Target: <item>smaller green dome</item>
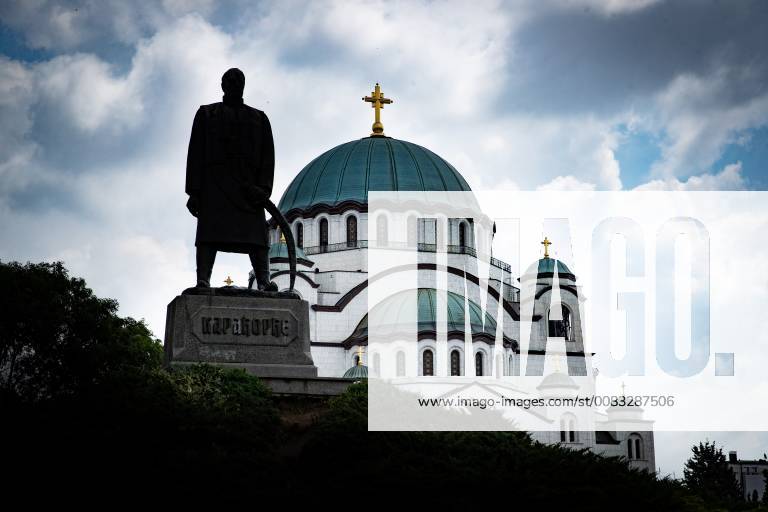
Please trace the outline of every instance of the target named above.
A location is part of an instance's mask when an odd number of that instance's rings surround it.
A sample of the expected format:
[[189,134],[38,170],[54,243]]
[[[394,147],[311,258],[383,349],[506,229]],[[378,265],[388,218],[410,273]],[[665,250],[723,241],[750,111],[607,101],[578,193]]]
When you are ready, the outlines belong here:
[[368,369],[366,365],[359,365],[359,364],[350,368],[344,373],[343,378],[346,378],[358,380],[367,379],[368,377]]
[[552,258],[541,258],[538,262],[538,274],[554,273],[555,265],[557,265],[557,270],[558,274],[567,274],[574,275],[571,271],[562,261]]
[[549,389],[578,389],[579,385],[567,374],[558,371],[550,374],[543,378],[541,382],[537,387],[538,390]]
[[[270,244],[269,257],[271,262],[288,262],[289,255],[288,257],[287,243],[280,241],[282,242]],[[296,246],[296,253],[297,263],[312,267],[314,264],[306,255],[302,248]]]
[[[391,329],[394,334],[405,326],[417,325],[417,331],[436,331],[437,309],[439,305],[438,293],[432,288],[419,288],[396,293],[375,306],[376,318],[391,320],[392,323],[381,327]],[[472,333],[483,333],[490,336],[495,336],[496,330],[496,321],[489,313],[484,311],[477,303],[457,293],[446,291],[447,305],[447,327],[448,332],[465,332],[465,299],[468,306],[470,325]],[[350,337],[364,337],[368,335],[368,325],[369,315],[365,314]]]

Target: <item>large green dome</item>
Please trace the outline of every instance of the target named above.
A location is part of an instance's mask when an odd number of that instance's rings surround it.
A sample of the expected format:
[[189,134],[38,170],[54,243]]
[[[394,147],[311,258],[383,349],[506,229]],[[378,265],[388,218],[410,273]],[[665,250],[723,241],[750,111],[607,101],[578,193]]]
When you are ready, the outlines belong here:
[[378,191],[471,191],[466,181],[454,167],[438,155],[419,145],[388,137],[367,137],[339,145],[325,152],[312,161],[296,176],[283,195],[278,207],[288,218],[299,212],[306,212],[316,207],[362,206],[367,204],[369,190]]

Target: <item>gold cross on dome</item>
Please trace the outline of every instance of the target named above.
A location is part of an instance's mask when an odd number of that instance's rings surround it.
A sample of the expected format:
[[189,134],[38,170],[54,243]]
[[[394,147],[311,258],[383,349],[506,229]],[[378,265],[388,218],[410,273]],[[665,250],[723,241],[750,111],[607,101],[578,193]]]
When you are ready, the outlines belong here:
[[358,366],[362,366],[363,364],[363,352],[362,345],[359,345],[358,348]]
[[548,239],[545,235],[545,239],[540,243],[545,246],[544,247],[544,258],[549,258],[548,249],[549,245],[552,245],[552,242],[548,240]]
[[372,126],[372,131],[371,136],[385,136],[383,125],[380,119],[380,110],[385,106],[383,105],[393,103],[393,100],[384,97],[383,93],[381,91],[379,83],[375,83],[375,90],[371,94],[371,96],[366,96],[361,99],[366,102],[372,103],[372,106],[375,110],[375,121]]
[[231,286],[234,282],[229,275],[226,280],[222,281],[228,286]]

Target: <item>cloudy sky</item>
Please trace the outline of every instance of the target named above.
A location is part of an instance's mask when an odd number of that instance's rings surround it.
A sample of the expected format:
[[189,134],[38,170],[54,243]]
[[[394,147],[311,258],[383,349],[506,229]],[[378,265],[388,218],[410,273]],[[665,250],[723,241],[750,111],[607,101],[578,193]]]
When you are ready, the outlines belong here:
[[[118,298],[123,314],[144,318],[161,338],[166,303],[193,280],[194,219],[185,210],[184,165],[191,122],[198,105],[220,100],[219,76],[234,65],[246,73],[245,102],[267,112],[274,128],[277,156],[275,200],[305,163],[330,147],[369,134],[373,113],[361,100],[377,80],[394,103],[382,113],[387,134],[429,147],[455,165],[474,189],[576,189],[615,190],[644,189],[731,190],[768,188],[768,30],[768,3],[759,1],[535,0],[512,2],[217,2],[210,0],[61,1],[29,0],[0,3],[0,260],[63,260],[74,274],[84,276],[97,294]],[[229,275],[243,283],[248,269],[242,257],[222,256],[212,278],[217,282]],[[728,441],[753,457],[768,451],[766,439],[739,435]],[[659,454],[658,462],[667,472],[676,471],[688,448],[675,458]]]

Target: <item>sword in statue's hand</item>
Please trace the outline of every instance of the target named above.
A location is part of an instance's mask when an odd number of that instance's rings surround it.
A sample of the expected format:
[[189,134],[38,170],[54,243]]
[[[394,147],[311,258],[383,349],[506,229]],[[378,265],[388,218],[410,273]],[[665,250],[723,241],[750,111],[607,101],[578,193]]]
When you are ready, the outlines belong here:
[[264,207],[269,214],[275,219],[282,233],[285,237],[289,260],[290,276],[290,285],[289,289],[292,293],[294,290],[295,280],[297,272],[296,253],[295,243],[291,227],[283,215],[270,199],[266,198],[264,201]]

